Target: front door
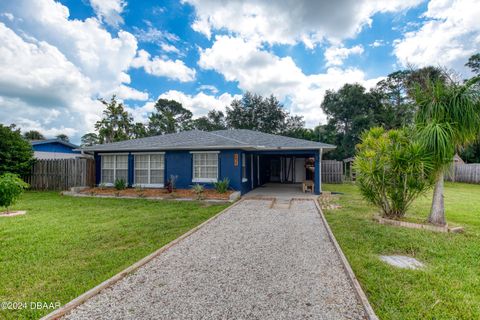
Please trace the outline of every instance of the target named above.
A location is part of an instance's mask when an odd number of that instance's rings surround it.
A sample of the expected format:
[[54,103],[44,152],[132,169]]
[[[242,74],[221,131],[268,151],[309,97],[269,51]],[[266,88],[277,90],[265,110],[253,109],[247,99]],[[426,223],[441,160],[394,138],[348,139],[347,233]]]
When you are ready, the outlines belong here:
[[278,182],[280,181],[281,173],[281,163],[280,158],[272,158],[270,161],[270,181],[273,182]]

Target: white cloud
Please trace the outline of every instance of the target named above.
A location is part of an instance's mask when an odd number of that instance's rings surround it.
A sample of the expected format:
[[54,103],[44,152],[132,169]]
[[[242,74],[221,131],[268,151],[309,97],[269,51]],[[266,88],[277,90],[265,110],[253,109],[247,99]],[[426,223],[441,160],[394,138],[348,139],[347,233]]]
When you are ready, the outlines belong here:
[[466,68],[464,66],[470,55],[479,51],[480,35],[480,25],[477,20],[480,15],[480,6],[477,0],[432,0],[428,5],[428,9],[423,15],[426,20],[419,29],[405,33],[403,38],[395,41],[394,46],[394,53],[402,66],[410,64],[421,66],[431,65],[436,66],[440,65],[455,69],[458,72],[467,73]]
[[151,58],[149,53],[144,50],[139,50],[136,58],[132,62],[131,66],[135,68],[144,68],[145,72],[157,76],[162,76],[177,80],[182,82],[186,82],[191,81],[195,79],[196,71],[186,66],[183,61],[179,60],[165,60],[159,57],[155,57]]
[[121,15],[124,9],[127,4],[125,0],[90,0],[90,3],[96,14],[98,18],[110,25],[116,27],[123,23],[123,19]]
[[[225,107],[230,105],[233,100],[241,98],[241,95],[232,95],[228,93],[224,93],[218,96],[205,94],[204,92],[200,92],[195,95],[190,95],[180,91],[174,90],[170,90],[161,94],[157,99],[165,99],[174,100],[181,103],[186,108],[192,112],[195,118],[206,115],[210,110],[225,111]],[[138,108],[133,108],[129,110],[134,117],[135,121],[146,122],[149,115],[155,110],[154,106],[156,102],[150,101]]]
[[197,89],[197,91],[209,91],[213,93],[213,94],[217,94],[219,92],[217,88],[215,86],[211,85],[200,85]]
[[276,1],[264,0],[234,0],[225,2],[221,0],[182,0],[186,3],[193,5],[196,11],[196,19],[192,25],[194,30],[203,34],[210,38],[213,30],[228,30],[245,38],[264,41],[269,43],[292,44],[302,41],[307,47],[311,47],[325,39],[332,40],[339,40],[355,36],[362,28],[371,24],[371,18],[375,13],[392,12],[398,12],[416,6],[424,0],[340,0],[334,1],[280,0]]
[[102,111],[98,102],[90,98],[92,86],[90,80],[82,74],[78,68],[74,65],[55,47],[43,41],[35,41],[27,42],[2,23],[0,23],[0,73],[0,118],[3,123],[15,123],[19,125],[25,130],[40,130],[47,135],[63,132],[72,135],[79,132],[79,127],[92,129],[93,125],[90,121],[92,117],[98,116]]
[[146,21],[147,25],[147,29],[142,29],[134,27],[134,33],[139,42],[144,42],[153,43],[159,45],[163,44],[166,41],[172,42],[176,42],[180,40],[178,36],[172,33],[162,30],[160,30],[152,26],[151,22]]
[[14,20],[14,18],[13,14],[6,12],[3,13],[2,14],[1,12],[0,17],[5,17],[7,20],[12,21]]
[[110,96],[114,94],[120,99],[125,100],[132,100],[145,101],[149,99],[149,96],[147,92],[140,91],[138,90],[122,84],[107,94],[107,96]]
[[370,44],[368,45],[371,47],[375,48],[383,46],[386,44],[384,40],[376,40]]
[[324,55],[327,62],[326,65],[329,66],[338,66],[342,65],[344,60],[348,58],[351,55],[355,54],[359,55],[364,52],[363,46],[357,45],[350,48],[348,48],[341,46],[332,46],[326,49]]
[[365,75],[361,70],[351,68],[347,69],[329,68],[326,73],[307,75],[300,69],[290,57],[279,57],[262,49],[259,43],[242,39],[237,37],[217,36],[212,47],[200,51],[199,66],[204,69],[214,70],[222,74],[226,80],[238,82],[238,87],[245,91],[250,91],[264,95],[275,94],[279,99],[288,101],[287,106],[292,113],[303,115],[309,126],[313,126],[326,119],[320,108],[324,94],[327,89],[337,89],[345,83],[359,82],[365,85],[370,85],[378,79],[366,80]]
[[96,18],[89,18],[83,21],[70,19],[68,8],[59,3],[50,0],[34,1],[19,0],[15,2],[3,2],[0,6],[0,12],[10,12],[15,18],[11,26],[2,24],[0,30],[2,39],[0,47],[1,54],[0,61],[1,86],[0,91],[0,118],[3,123],[17,123],[25,130],[33,129],[42,131],[47,135],[57,132],[69,132],[77,142],[79,136],[93,129],[94,122],[100,118],[102,107],[95,98],[105,97],[115,90],[119,90],[119,95],[145,99],[145,93],[138,92],[126,86],[131,80],[126,72],[135,56],[137,45],[136,39],[129,32],[121,31],[115,37],[105,30]]
[[[137,39],[130,33],[122,30],[112,33],[108,32],[100,21],[94,17],[83,20],[71,19],[68,7],[52,0],[29,1],[25,0],[0,2],[0,14],[4,19],[1,25],[0,58],[0,122],[5,123],[18,123],[23,130],[36,129],[48,134],[59,131],[74,133],[73,140],[78,142],[80,135],[92,130],[95,122],[100,118],[103,107],[97,100],[98,96],[107,98],[114,93],[121,99],[145,101],[149,98],[148,93],[133,88],[129,85],[131,81],[128,71],[137,55]],[[166,62],[167,72],[184,79],[194,76],[194,71],[190,70],[180,60]],[[116,1],[121,6],[115,7],[112,2],[98,3],[104,9],[109,7],[120,14],[124,6],[124,1]],[[152,73],[158,69],[154,59],[150,63]],[[102,17],[106,22],[108,9]],[[175,38],[169,34],[168,39]]]
[[179,54],[181,52],[174,46],[166,43],[162,43],[160,46],[163,51],[171,53],[175,53]]

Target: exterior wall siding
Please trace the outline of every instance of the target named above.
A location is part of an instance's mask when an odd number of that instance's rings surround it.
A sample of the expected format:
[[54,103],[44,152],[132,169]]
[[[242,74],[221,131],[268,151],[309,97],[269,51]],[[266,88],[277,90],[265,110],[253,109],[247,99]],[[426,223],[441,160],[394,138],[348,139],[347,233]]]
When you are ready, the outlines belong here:
[[[257,156],[262,155],[306,155],[315,157],[315,169],[317,173],[320,168],[320,159],[318,150],[297,151],[298,150],[266,151],[260,151],[250,152],[239,150],[218,150],[218,180],[223,180],[226,176],[230,181],[230,188],[239,191],[244,194],[252,190],[252,164],[253,166],[253,189],[265,183],[265,179],[264,174],[268,165],[268,161],[261,157],[257,165]],[[176,187],[180,189],[188,189],[192,187],[193,169],[193,157],[190,151],[165,151],[165,184],[172,174],[177,176]],[[134,154],[127,152],[129,154],[128,161],[128,186],[134,185]],[[101,156],[95,152],[96,174],[95,180],[97,185],[101,183]],[[242,181],[242,154],[246,155],[246,181]],[[320,194],[320,184],[319,175],[315,173],[315,193]],[[200,183],[207,188],[213,188],[213,183]],[[237,166],[235,163],[236,156],[238,160]],[[156,150],[157,153],[163,150]]]

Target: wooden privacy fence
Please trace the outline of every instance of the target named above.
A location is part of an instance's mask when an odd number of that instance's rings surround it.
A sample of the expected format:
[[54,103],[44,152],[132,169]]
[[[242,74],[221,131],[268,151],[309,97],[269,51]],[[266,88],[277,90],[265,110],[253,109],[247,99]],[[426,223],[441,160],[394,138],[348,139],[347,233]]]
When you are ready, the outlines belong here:
[[67,190],[72,187],[87,186],[94,186],[95,182],[95,164],[93,159],[63,159],[41,160],[37,160],[33,166],[29,176],[24,177],[24,180],[31,185],[32,190]]
[[445,174],[445,180],[450,181],[470,183],[480,184],[480,164],[455,164],[450,168],[449,172]]
[[343,163],[342,161],[330,160],[322,160],[321,163],[321,182],[324,183],[342,183],[343,181]]

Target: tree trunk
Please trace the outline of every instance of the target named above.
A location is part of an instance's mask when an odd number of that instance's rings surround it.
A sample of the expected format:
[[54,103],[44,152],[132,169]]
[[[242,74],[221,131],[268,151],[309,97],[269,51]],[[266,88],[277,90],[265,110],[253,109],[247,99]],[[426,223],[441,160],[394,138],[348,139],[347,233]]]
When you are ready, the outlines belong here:
[[444,188],[444,175],[443,170],[437,178],[435,185],[430,214],[428,220],[430,223],[438,225],[445,225],[446,223],[445,215],[444,198],[443,192]]

